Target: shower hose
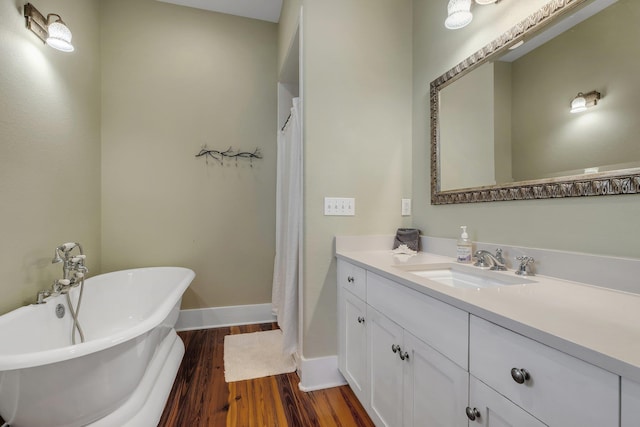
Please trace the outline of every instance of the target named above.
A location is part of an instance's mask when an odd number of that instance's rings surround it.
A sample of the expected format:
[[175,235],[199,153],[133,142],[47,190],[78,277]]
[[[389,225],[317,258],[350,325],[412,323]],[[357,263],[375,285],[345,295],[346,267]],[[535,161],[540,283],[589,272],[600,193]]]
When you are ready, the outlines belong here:
[[72,336],[72,344],[76,344],[76,330],[78,331],[80,338],[82,344],[85,341],[84,334],[78,320],[78,316],[82,299],[84,287],[84,277],[81,277],[80,290],[78,301],[75,310],[72,304],[69,291],[66,293],[66,297],[69,309],[73,319],[73,325],[71,334]]

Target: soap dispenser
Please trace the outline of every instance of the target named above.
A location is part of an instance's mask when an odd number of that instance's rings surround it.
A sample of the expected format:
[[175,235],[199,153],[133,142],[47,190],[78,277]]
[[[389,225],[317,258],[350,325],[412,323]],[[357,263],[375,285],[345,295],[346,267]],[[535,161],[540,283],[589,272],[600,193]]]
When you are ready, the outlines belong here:
[[472,259],[472,243],[468,235],[466,230],[468,226],[461,226],[462,232],[460,237],[457,243],[457,261],[461,263],[471,263]]

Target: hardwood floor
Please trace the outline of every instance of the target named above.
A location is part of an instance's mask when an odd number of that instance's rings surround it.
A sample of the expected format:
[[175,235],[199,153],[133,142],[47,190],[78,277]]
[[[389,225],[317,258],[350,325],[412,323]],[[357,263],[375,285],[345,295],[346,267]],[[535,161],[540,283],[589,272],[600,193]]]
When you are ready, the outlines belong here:
[[225,384],[224,375],[223,348],[225,335],[276,329],[276,323],[183,332],[178,333],[185,343],[186,352],[160,422],[159,427],[352,427],[374,427],[372,422],[348,386],[339,387],[307,393],[298,390],[298,375],[293,373]]

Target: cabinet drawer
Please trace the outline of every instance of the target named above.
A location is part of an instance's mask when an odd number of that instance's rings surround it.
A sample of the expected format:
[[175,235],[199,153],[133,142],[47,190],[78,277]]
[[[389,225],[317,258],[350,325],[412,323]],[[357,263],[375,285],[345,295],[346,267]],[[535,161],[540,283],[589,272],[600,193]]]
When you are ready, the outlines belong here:
[[366,298],[366,271],[362,268],[361,268],[342,260],[338,260],[337,268],[338,286],[339,286],[351,292],[363,300]]
[[[598,427],[619,425],[619,377],[611,373],[561,352],[479,318],[471,315],[469,366],[470,373],[545,423],[551,426],[591,426]],[[529,377],[521,385],[512,378],[512,368],[525,369]]]
[[468,366],[468,313],[397,283],[367,271],[367,303],[381,312],[422,341],[428,344],[466,370]]

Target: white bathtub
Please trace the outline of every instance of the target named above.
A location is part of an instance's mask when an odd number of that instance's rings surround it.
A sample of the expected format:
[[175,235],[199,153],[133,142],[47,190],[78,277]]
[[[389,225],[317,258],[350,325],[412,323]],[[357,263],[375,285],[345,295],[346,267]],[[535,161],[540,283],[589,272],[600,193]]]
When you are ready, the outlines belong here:
[[[173,329],[178,317],[182,295],[195,276],[192,270],[175,267],[155,267],[120,271],[92,277],[86,280],[79,318],[86,342],[71,346],[72,319],[68,309],[61,320],[56,315],[56,305],[67,305],[65,295],[47,299],[47,304],[24,306],[0,317],[0,414],[11,427],[70,427],[90,425],[94,427],[157,426],[184,352],[184,345]],[[80,288],[74,288],[71,294],[74,305]]]

